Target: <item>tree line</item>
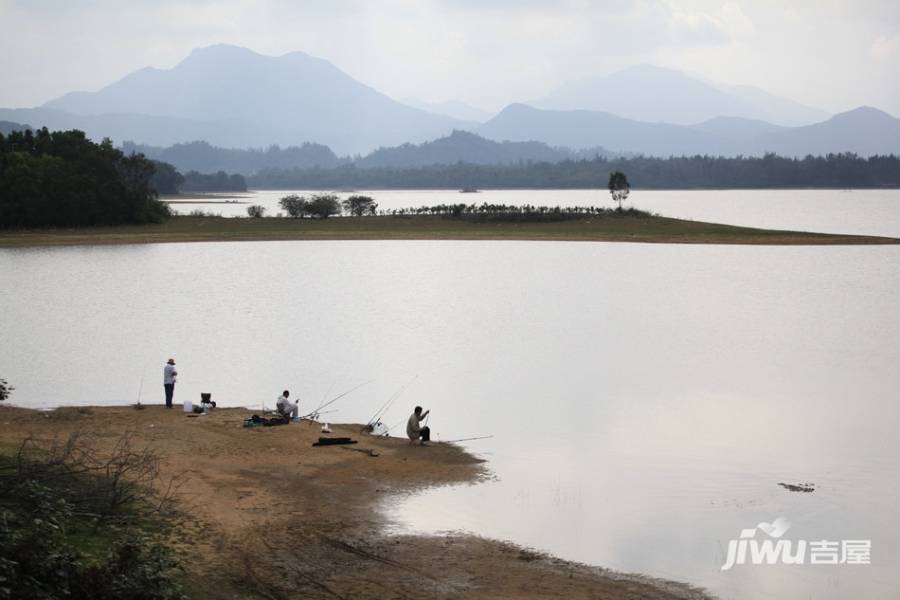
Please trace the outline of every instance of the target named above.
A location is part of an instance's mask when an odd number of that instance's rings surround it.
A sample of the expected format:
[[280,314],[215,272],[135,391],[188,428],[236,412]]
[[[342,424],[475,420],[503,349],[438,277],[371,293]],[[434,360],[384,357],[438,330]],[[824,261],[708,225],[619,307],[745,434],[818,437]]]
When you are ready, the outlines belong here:
[[[649,217],[650,213],[632,208],[623,209],[622,204],[630,192],[630,185],[624,173],[614,172],[609,175],[608,187],[613,201],[619,203],[617,208],[586,206],[563,207],[559,206],[511,205],[491,203],[472,204],[460,203],[398,208],[379,211],[377,202],[371,196],[353,195],[342,201],[336,194],[313,194],[309,196],[293,194],[283,196],[278,204],[290,218],[326,219],[330,217],[345,214],[350,217],[377,216],[407,217],[420,216],[435,216],[479,222],[495,221],[500,222],[520,221],[529,222],[544,222],[574,220],[587,217],[624,216]],[[265,208],[259,205],[247,207],[248,217],[261,218],[265,216]]]
[[248,185],[255,189],[336,189],[344,187],[376,189],[454,189],[469,188],[492,189],[603,189],[611,171],[626,171],[634,187],[639,189],[794,188],[851,188],[900,187],[900,157],[895,155],[863,157],[850,153],[793,158],[767,154],[761,157],[743,156],[734,157],[692,156],[661,158],[640,156],[611,158],[600,156],[591,159],[499,165],[479,165],[460,162],[452,164],[412,168],[359,168],[351,164],[329,169],[318,168],[264,169],[247,178]]
[[170,214],[168,206],[159,200],[150,182],[156,169],[153,163],[140,155],[126,155],[106,139],[99,144],[91,141],[80,131],[51,132],[43,128],[36,131],[29,130],[12,132],[7,136],[0,135],[0,228],[45,227],[62,227],[135,223],[160,222]]
[[[341,214],[342,210],[351,216],[357,216],[376,215],[378,206],[374,199],[368,196],[354,195],[342,201],[335,194],[315,194],[308,197],[292,194],[281,198],[279,204],[289,217],[296,218],[314,218],[323,219]],[[249,217],[264,217],[264,208],[259,205],[248,207],[247,211]]]
[[206,174],[191,170],[183,174],[178,171],[174,166],[168,163],[154,160],[155,172],[151,179],[151,185],[159,194],[174,195],[185,192],[244,192],[248,190],[245,178],[239,174],[229,174],[223,171]]

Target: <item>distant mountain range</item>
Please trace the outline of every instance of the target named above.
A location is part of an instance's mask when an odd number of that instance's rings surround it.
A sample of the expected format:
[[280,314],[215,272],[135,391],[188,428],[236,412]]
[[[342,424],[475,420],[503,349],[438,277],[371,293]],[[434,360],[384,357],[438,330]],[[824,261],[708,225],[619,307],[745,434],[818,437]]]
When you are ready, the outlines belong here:
[[339,158],[326,145],[307,143],[302,145],[283,148],[272,146],[264,150],[221,148],[202,141],[179,144],[168,147],[160,147],[130,142],[122,143],[122,149],[127,153],[140,153],[151,159],[171,164],[182,172],[194,170],[203,173],[213,173],[219,171],[248,175],[267,168],[319,168],[328,169],[349,163],[351,159]]
[[471,125],[467,122],[428,112],[402,104],[351,78],[328,62],[297,51],[278,57],[263,56],[247,49],[226,45],[218,45],[196,50],[172,69],[143,68],[96,92],[73,92],[48,102],[38,109],[19,111],[0,111],[0,119],[19,115],[30,122],[81,127],[94,137],[108,136],[118,141],[129,139],[158,146],[201,139],[220,146],[243,147],[265,147],[271,144],[291,145],[307,141],[322,143],[341,153],[364,152],[381,145],[425,141]]
[[529,162],[545,162],[554,163],[572,159],[600,156],[611,156],[604,148],[593,148],[588,150],[577,152],[567,148],[550,146],[542,142],[532,141],[513,142],[509,141],[497,142],[469,132],[455,131],[449,136],[418,145],[409,144],[388,148],[381,148],[364,157],[357,159],[353,164],[361,168],[391,167],[408,168],[446,164],[463,163],[485,165],[510,164]]
[[542,98],[531,103],[535,107],[554,110],[589,110],[607,112],[622,117],[639,121],[691,125],[717,117],[733,117],[768,121],[777,124],[791,126],[811,124],[826,119],[829,115],[824,111],[806,106],[788,99],[777,97],[752,86],[728,86],[709,83],[676,70],[648,65],[638,65],[607,76],[583,79],[569,82]]
[[845,152],[853,152],[865,156],[876,154],[900,154],[900,120],[875,108],[863,107],[832,117],[823,122],[801,127],[780,127],[763,121],[720,117],[692,126],[642,122],[623,118],[604,112],[582,110],[568,111],[549,111],[518,104],[510,106],[476,130],[479,134],[494,140],[527,141],[541,141],[554,146],[581,148],[600,144],[614,152],[626,152],[657,156],[705,154],[731,156],[739,154],[754,155],[771,152],[787,156],[798,156]]
[[[690,154],[730,155],[772,152],[792,156],[846,152],[868,155],[900,152],[900,120],[868,106],[834,116],[751,87],[716,84],[670,69],[641,65],[611,75],[571,82],[529,105],[514,103],[492,117],[460,102],[430,104],[411,98],[399,102],[350,77],[328,62],[297,51],[275,58],[234,46],[218,45],[196,50],[172,69],[143,68],[98,91],[70,93],[32,109],[0,109],[1,120],[55,129],[81,129],[94,139],[109,137],[119,144],[130,141],[152,153],[165,151],[179,167],[194,160],[229,171],[247,172],[256,168],[322,166],[355,162],[360,166],[416,166],[442,161],[488,164],[521,161],[553,161],[605,152],[659,156]],[[191,146],[199,140],[207,143],[207,149]],[[207,171],[199,162],[186,168]]]
[[13,131],[21,131],[29,129],[33,129],[28,125],[26,125],[14,122],[8,121],[4,121],[0,120],[0,134],[7,135]]
[[274,146],[264,150],[251,150],[219,148],[204,142],[184,143],[165,148],[126,142],[121,146],[126,153],[141,153],[149,158],[171,164],[183,172],[193,170],[205,173],[223,171],[248,175],[267,169],[329,169],[345,165],[352,165],[357,168],[390,168],[407,169],[461,163],[484,165],[512,165],[533,162],[557,163],[561,161],[612,156],[602,148],[577,151],[549,146],[541,142],[500,142],[489,140],[472,133],[456,130],[448,136],[418,145],[408,144],[378,149],[362,157],[338,157],[327,146],[311,143],[285,148]]

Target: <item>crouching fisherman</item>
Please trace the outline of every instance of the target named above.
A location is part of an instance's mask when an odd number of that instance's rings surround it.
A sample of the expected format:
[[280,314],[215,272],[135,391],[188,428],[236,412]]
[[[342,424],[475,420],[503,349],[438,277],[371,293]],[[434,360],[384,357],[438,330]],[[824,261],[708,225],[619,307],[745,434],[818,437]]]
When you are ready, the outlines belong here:
[[421,426],[420,424],[427,416],[430,412],[430,410],[423,412],[422,406],[416,406],[413,413],[410,417],[407,424],[407,435],[411,441],[420,440],[420,444],[423,445],[430,441],[430,428],[427,426]]
[[276,404],[276,408],[279,415],[286,418],[289,418],[295,421],[299,421],[299,399],[296,403],[289,400],[289,390],[284,390],[282,394],[278,398]]

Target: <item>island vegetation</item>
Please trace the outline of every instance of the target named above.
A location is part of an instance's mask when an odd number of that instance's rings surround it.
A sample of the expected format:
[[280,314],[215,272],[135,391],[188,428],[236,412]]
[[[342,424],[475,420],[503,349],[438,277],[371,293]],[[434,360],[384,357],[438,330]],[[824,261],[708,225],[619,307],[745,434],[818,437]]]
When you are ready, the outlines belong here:
[[36,131],[13,132],[8,136],[0,135],[0,228],[47,227],[157,223],[169,216],[169,207],[159,200],[150,182],[156,167],[140,154],[127,156],[107,139],[98,144],[91,141],[81,131],[51,132],[44,128]]
[[206,174],[191,170],[183,174],[169,163],[153,160],[155,171],[151,179],[151,187],[158,193],[162,195],[178,195],[183,193],[232,192],[247,192],[247,185],[244,177],[239,174],[231,174],[221,171]]

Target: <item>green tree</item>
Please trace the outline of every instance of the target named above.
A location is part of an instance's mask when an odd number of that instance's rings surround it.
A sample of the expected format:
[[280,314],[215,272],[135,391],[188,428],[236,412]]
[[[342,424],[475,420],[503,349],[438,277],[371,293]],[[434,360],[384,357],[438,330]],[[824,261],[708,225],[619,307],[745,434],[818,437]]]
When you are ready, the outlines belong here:
[[286,211],[289,216],[293,218],[300,218],[306,215],[308,202],[305,197],[294,194],[282,197],[279,201],[281,208]]
[[159,194],[168,194],[173,195],[179,193],[179,189],[185,180],[184,176],[176,170],[174,166],[168,163],[159,161],[152,161],[155,168],[155,172],[151,178],[151,187]]
[[325,219],[330,216],[340,214],[341,210],[338,196],[331,194],[316,194],[311,197],[307,204],[306,209],[309,215],[316,218]]
[[614,171],[610,173],[608,184],[608,188],[613,201],[618,203],[618,211],[622,211],[622,202],[627,198],[630,193],[630,185],[625,174],[620,171]]
[[344,210],[352,216],[375,215],[377,210],[378,204],[370,196],[354,195],[341,202]]
[[38,131],[14,132],[7,137],[0,135],[0,227],[63,227],[158,222],[170,215],[168,205],[160,201],[150,182],[155,170],[151,161],[139,154],[125,155],[107,139],[98,144],[91,141],[80,131],[50,132],[45,128]]

